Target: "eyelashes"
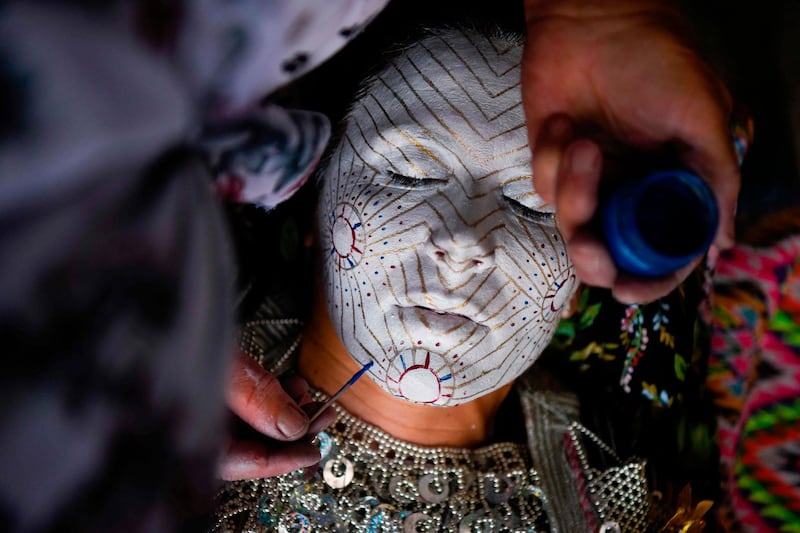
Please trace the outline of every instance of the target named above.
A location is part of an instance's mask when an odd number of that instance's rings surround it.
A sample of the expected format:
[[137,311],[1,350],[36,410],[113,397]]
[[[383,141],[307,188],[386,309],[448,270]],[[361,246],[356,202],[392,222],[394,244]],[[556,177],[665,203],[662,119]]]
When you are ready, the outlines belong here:
[[535,210],[524,205],[516,200],[504,195],[503,198],[513,213],[518,217],[534,223],[546,225],[555,226],[555,213],[551,212]]
[[[386,186],[405,190],[424,191],[434,190],[447,184],[449,180],[438,178],[420,178],[404,175],[388,170],[384,173],[388,178]],[[555,226],[555,215],[553,212],[536,210],[526,206],[517,200],[503,193],[502,199],[511,212],[519,218],[533,223],[551,226]]]
[[436,188],[447,183],[447,180],[434,178],[419,178],[402,175],[391,171],[386,171],[389,178],[388,185],[393,187],[410,190],[427,190]]

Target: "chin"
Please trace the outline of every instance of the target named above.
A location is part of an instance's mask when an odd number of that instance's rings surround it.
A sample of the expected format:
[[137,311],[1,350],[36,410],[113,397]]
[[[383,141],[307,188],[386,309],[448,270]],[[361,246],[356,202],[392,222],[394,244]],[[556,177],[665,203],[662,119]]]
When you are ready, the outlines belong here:
[[[493,374],[498,377],[496,365],[484,358],[477,357],[471,362],[463,361],[437,350],[421,345],[385,354],[378,359],[365,357],[365,361],[373,360],[376,364],[370,372],[370,377],[384,390],[393,396],[415,404],[438,406],[453,406],[469,402],[494,391],[514,380],[525,369],[518,369],[510,380],[506,371],[502,382],[490,382]],[[359,364],[363,364],[360,359],[356,358]],[[466,381],[470,386],[464,387]]]

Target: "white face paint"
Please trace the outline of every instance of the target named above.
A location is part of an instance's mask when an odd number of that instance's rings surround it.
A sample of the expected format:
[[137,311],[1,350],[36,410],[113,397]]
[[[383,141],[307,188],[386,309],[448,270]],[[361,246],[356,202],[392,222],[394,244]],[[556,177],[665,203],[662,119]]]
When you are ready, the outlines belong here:
[[519,88],[522,41],[458,30],[447,30],[418,42],[389,64],[386,70],[371,81],[347,118],[345,133],[326,168],[319,214],[329,312],[347,351],[361,364],[375,361],[369,376],[391,394],[420,404],[455,405],[480,397],[514,380],[531,365],[550,340],[562,307],[576,288],[575,273],[555,224],[552,211],[533,191],[529,151]]

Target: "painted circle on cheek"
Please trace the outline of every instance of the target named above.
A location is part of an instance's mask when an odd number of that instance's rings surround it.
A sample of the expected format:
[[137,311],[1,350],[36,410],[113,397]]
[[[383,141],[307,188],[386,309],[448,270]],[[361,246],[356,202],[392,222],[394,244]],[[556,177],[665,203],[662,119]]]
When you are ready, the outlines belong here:
[[560,279],[554,281],[550,287],[542,302],[542,317],[549,318],[560,313],[567,301],[574,291],[577,279],[574,273],[570,272],[565,272]]
[[438,376],[430,369],[417,365],[410,368],[401,375],[399,380],[398,387],[399,391],[404,397],[416,402],[423,403],[430,403],[435,401],[440,397],[441,389],[439,383]]
[[359,264],[363,256],[364,244],[364,233],[360,215],[349,203],[342,203],[337,205],[330,216],[330,240],[331,244],[330,255],[337,260],[340,268],[347,270],[353,268]]
[[394,395],[416,403],[443,405],[449,403],[454,387],[454,379],[448,364],[441,355],[422,349],[412,349],[400,353],[390,362],[386,382],[390,390]]

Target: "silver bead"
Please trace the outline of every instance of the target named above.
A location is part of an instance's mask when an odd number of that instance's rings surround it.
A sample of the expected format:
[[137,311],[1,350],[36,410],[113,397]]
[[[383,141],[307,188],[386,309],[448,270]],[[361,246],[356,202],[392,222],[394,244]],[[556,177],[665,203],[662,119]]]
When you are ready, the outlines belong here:
[[485,478],[484,485],[486,495],[485,498],[489,503],[496,504],[506,503],[514,492],[514,485],[508,476],[504,474],[494,474]]
[[[486,512],[483,510],[479,510],[465,516],[459,524],[459,533],[473,533],[476,531],[483,533],[492,533],[498,530],[498,526],[497,521],[490,517],[486,516]],[[473,526],[478,525],[477,529]]]
[[399,502],[404,503],[412,502],[417,500],[417,494],[415,494],[414,485],[408,480],[399,476],[395,476],[389,480],[389,492],[392,497]]
[[449,485],[445,482],[441,481],[436,474],[427,474],[421,477],[418,484],[419,493],[422,499],[430,503],[439,503],[448,499],[449,495]]
[[432,519],[431,517],[424,513],[420,512],[416,512],[406,517],[403,523],[403,529],[404,533],[418,533],[417,526],[418,522],[424,522]]

